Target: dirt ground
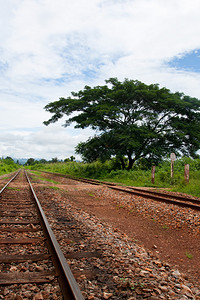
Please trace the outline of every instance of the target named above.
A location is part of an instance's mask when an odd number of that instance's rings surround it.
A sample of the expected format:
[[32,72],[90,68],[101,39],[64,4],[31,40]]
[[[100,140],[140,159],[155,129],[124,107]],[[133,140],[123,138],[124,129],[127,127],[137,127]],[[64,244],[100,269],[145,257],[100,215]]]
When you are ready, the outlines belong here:
[[[74,181],[69,179],[56,177],[56,181],[60,181],[60,184],[54,185],[61,190],[63,195],[63,202],[66,196],[77,207],[92,215],[96,216],[103,222],[105,222],[114,227],[116,231],[119,230],[131,238],[148,251],[152,253],[157,257],[183,272],[188,279],[196,285],[200,286],[200,228],[200,224],[192,229],[193,223],[189,228],[188,225],[171,227],[169,224],[174,221],[170,206],[166,208],[166,204],[160,203],[152,204],[152,200],[146,200],[145,205],[155,205],[155,210],[159,207],[160,211],[164,211],[165,219],[162,223],[162,215],[155,221],[151,211],[137,210],[139,209],[133,206],[130,211],[130,206],[128,202],[141,201],[139,197],[116,192],[108,188],[101,185],[93,185]],[[187,212],[187,209],[180,208],[176,207],[175,212],[178,215],[184,216],[188,214],[193,214],[193,211]],[[52,175],[44,175],[52,179]],[[198,211],[199,220],[200,220],[200,214]],[[165,222],[168,218],[168,223]]]
[[[187,278],[196,285],[200,286],[200,249],[199,234],[194,233],[187,226],[172,228],[165,226],[161,226],[161,222],[156,222],[152,219],[152,215],[144,214],[137,211],[133,208],[130,213],[130,208],[126,207],[124,199],[122,200],[123,205],[119,206],[119,198],[116,198],[116,193],[110,190],[104,193],[105,187],[88,185],[79,183],[75,187],[71,185],[60,186],[66,190],[67,190],[67,196],[76,206],[93,215],[99,218],[102,222],[106,222],[130,237],[140,245],[144,247],[148,251],[152,252],[159,258],[169,263],[184,273],[186,278]],[[130,196],[133,197],[133,201],[136,196]],[[170,214],[169,216],[169,223],[170,221]],[[162,206],[162,203],[158,204]]]

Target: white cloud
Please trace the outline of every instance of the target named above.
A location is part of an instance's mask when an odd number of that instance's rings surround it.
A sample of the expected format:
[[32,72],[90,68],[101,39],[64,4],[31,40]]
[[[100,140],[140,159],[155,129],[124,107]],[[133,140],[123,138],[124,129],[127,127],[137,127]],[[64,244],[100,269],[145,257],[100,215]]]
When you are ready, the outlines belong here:
[[199,16],[200,0],[89,0],[60,0],[56,1],[52,0],[0,0],[1,9],[0,14],[0,25],[2,29],[0,33],[0,128],[1,132],[0,155],[32,157],[51,157],[55,156],[62,158],[74,154],[74,146],[81,140],[86,140],[92,131],[80,131],[65,129],[56,123],[46,128],[41,123],[50,116],[42,109],[48,102],[58,100],[59,97],[69,96],[71,91],[82,89],[85,84],[90,85],[104,84],[104,80],[113,76],[122,80],[126,78],[136,79],[149,83],[157,83],[174,91],[179,91],[200,98],[199,74],[169,68],[167,62],[174,57],[200,48],[200,20]]
[[[9,151],[9,156],[16,158],[28,158],[32,157],[39,158],[44,158],[48,160],[54,157],[58,157],[60,159],[64,159],[74,154],[74,150],[76,145],[81,141],[87,141],[88,136],[92,134],[91,130],[87,130],[83,132],[77,129],[75,135],[72,131],[72,127],[66,128],[60,127],[62,126],[57,124],[51,128],[49,127],[44,127],[40,129],[36,129],[31,131],[21,129],[20,131],[16,130],[5,133],[0,133],[1,147],[1,151],[7,151],[4,155],[7,156]],[[80,155],[76,155],[76,159],[80,159]]]

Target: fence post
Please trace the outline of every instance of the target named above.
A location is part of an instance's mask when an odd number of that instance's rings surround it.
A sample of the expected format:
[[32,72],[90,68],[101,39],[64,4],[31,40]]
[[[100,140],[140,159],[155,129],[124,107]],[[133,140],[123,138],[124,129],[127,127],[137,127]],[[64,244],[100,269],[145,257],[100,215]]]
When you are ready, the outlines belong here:
[[189,164],[186,164],[185,167],[185,174],[184,172],[185,182],[188,183],[189,183]]
[[174,172],[174,161],[176,160],[176,156],[175,153],[171,153],[170,157],[171,159],[171,178],[173,178]]
[[151,181],[153,185],[155,181],[155,166],[152,166],[152,174]]

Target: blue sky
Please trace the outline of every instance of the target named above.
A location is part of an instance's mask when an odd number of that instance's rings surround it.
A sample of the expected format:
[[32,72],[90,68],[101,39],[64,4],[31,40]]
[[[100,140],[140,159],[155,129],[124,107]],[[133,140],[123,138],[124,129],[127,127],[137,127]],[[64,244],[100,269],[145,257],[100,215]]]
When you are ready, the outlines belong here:
[[168,64],[169,66],[178,70],[180,70],[188,72],[193,72],[200,73],[200,49],[196,49],[188,53],[184,53],[179,56],[174,57]]
[[42,108],[48,103],[70,95],[72,91],[78,91],[86,85],[94,86],[104,84],[106,79],[117,76],[120,81],[126,78],[139,80],[147,84],[158,83],[161,87],[165,86],[172,91],[179,91],[191,96],[200,98],[200,0],[194,0],[72,0],[0,0],[0,24],[1,28],[0,35],[0,156],[25,157],[33,157],[50,159],[55,156],[61,159],[75,155],[74,148],[80,141],[84,141],[95,133],[90,130],[77,130],[72,127],[66,128],[61,127],[64,120],[46,127],[42,123],[51,116]]

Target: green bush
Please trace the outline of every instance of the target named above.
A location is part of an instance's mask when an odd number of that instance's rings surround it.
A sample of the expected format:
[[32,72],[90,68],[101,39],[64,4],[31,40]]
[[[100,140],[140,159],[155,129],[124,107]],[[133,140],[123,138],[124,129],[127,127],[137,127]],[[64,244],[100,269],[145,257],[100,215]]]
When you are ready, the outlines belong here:
[[[170,160],[164,160],[156,167],[155,178],[155,184],[151,184],[151,168],[147,169],[142,166],[141,169],[139,164],[135,165],[130,171],[118,169],[116,167],[116,161],[112,159],[103,163],[98,161],[92,163],[72,162],[59,162],[55,163],[37,164],[32,166],[26,167],[35,170],[41,170],[59,173],[63,174],[67,174],[78,177],[91,178],[103,180],[105,181],[116,182],[127,185],[136,186],[149,186],[167,188],[171,190],[176,191],[187,193],[197,196],[200,196],[200,159],[193,159],[185,157],[178,159],[174,162],[174,176],[175,177],[171,178],[171,164]],[[189,184],[186,184],[184,178],[184,165],[189,163],[190,167],[190,179]]]
[[17,164],[15,164],[13,160],[7,159],[0,159],[0,175],[11,173],[15,171],[21,167]]

